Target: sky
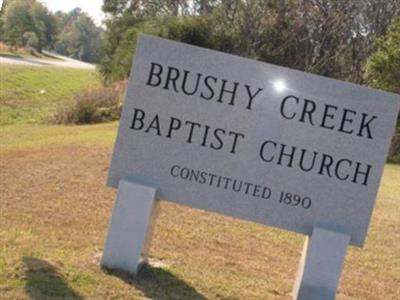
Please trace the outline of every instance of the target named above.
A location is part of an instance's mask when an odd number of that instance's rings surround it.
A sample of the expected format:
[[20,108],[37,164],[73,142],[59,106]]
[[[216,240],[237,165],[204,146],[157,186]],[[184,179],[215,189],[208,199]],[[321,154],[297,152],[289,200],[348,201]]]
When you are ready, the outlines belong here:
[[77,7],[79,7],[91,17],[99,27],[103,19],[104,19],[104,15],[101,9],[104,0],[38,0],[47,6],[50,11],[55,12],[59,10],[64,12],[68,12]]

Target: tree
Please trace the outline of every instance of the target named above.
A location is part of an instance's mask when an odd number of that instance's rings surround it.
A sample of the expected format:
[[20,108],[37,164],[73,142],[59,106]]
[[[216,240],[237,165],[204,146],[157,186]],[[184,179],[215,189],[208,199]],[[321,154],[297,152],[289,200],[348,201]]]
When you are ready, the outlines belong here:
[[0,10],[0,16],[2,16],[5,11],[6,8],[8,4],[12,1],[14,0],[3,0],[2,3]]
[[400,17],[394,21],[387,34],[382,38],[377,40],[375,46],[375,50],[371,56],[367,60],[365,71],[365,79],[373,87],[400,94]]
[[96,26],[91,18],[79,8],[76,8],[67,14],[60,12],[56,12],[56,19],[57,27],[60,28],[60,32],[57,37],[57,41],[54,47],[58,53],[89,62],[97,62],[99,58],[99,53],[102,46],[103,34],[102,29]]
[[[365,79],[373,87],[400,94],[400,16],[393,23],[385,36],[377,40],[375,44],[375,50],[371,56],[368,59],[365,70]],[[397,120],[397,126],[389,154],[390,160],[393,162],[400,163],[400,114]]]
[[47,8],[40,3],[35,1],[30,8],[30,14],[32,18],[34,26],[34,30],[39,40],[38,48],[39,52],[44,47],[52,46],[55,40],[55,37],[57,32],[56,21],[53,15],[49,12]]
[[2,4],[0,8],[0,41],[3,41],[4,39],[4,21],[2,17],[4,13],[6,5],[7,5],[8,1],[9,0],[3,0]]
[[[391,21],[400,14],[400,2],[396,0],[371,0],[359,1],[337,0],[292,0],[288,1],[272,0],[196,0],[189,1],[177,0],[105,0],[103,8],[108,17],[103,62],[101,67],[102,73],[106,79],[115,78],[112,74],[115,65],[120,68],[117,53],[122,52],[126,53],[133,52],[135,46],[124,41],[125,33],[133,27],[140,31],[144,28],[152,28],[150,33],[160,36],[276,64],[335,78],[362,84],[364,81],[362,71],[366,59],[371,53],[373,42],[385,33]],[[118,74],[129,74],[129,66],[124,71],[118,70]],[[123,52],[120,47],[131,47]]]
[[6,6],[5,11],[3,16],[4,26],[4,39],[6,43],[13,47],[20,47],[24,45],[23,33],[31,31],[34,27],[34,23],[30,14],[30,4],[26,1],[21,0],[17,0],[10,3]]
[[12,1],[8,1],[3,14],[2,19],[4,23],[4,34],[3,34],[5,42],[13,47],[18,47],[25,46],[26,39],[24,39],[24,34],[27,32],[34,32],[38,39],[38,41],[36,49],[41,52],[42,48],[51,46],[54,40],[54,37],[56,33],[55,19],[45,6],[35,0],[16,0]]
[[98,60],[99,56],[99,49],[101,45],[101,29],[97,28],[92,19],[86,15],[82,14],[73,25],[72,40],[71,42],[75,50],[72,54],[73,56],[85,61],[94,62]]
[[4,35],[4,22],[2,18],[0,18],[0,41],[1,41],[5,38],[3,37]]

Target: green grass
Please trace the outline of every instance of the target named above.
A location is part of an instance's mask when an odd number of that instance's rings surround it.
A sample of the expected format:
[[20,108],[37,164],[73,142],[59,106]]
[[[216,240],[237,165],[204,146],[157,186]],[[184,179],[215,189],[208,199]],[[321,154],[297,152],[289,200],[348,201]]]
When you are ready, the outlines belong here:
[[31,67],[2,64],[0,71],[0,125],[21,124],[36,124],[45,123],[49,117],[55,112],[57,106],[60,102],[69,100],[74,93],[86,87],[95,86],[100,84],[100,79],[94,71],[68,68],[36,67]]

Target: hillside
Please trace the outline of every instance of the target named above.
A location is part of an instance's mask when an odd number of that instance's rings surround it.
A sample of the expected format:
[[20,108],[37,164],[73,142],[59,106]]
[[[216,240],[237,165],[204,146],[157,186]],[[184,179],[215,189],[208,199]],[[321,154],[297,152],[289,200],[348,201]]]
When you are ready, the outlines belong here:
[[85,87],[96,86],[100,84],[100,80],[95,72],[91,70],[87,70],[68,68],[43,67],[39,68],[16,65],[1,64],[0,77],[0,125],[28,123],[35,124],[45,122],[56,109],[57,104],[70,98],[74,92],[78,91]]

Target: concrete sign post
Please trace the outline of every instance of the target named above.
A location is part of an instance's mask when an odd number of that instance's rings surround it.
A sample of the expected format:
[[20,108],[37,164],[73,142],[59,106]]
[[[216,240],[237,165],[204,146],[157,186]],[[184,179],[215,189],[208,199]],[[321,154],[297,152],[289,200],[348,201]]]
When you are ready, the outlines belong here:
[[126,271],[133,274],[137,273],[138,269],[147,259],[147,254],[150,241],[156,207],[156,197],[157,186],[155,183],[145,179],[135,178],[127,178],[119,182],[117,198],[112,215],[110,226],[102,258],[102,265],[112,269],[117,269]]
[[[139,40],[121,118],[107,185],[115,187],[129,176],[139,176],[156,180],[159,188],[157,196],[173,202],[309,235],[315,230],[305,254],[306,267],[299,273],[303,274],[298,294],[303,294],[301,285],[308,286],[312,285],[316,256],[329,253],[323,243],[325,237],[329,237],[329,243],[338,241],[338,256],[331,261],[341,269],[340,259],[344,257],[345,244],[363,246],[399,108],[399,96],[294,70],[149,36],[142,35]],[[336,289],[337,282],[329,285],[329,289]],[[337,281],[340,271],[333,278]],[[339,233],[332,235],[325,232]]]
[[298,273],[294,287],[293,294],[294,299],[303,300],[314,300],[335,299],[336,292],[348,244],[350,239],[349,235],[315,227],[312,234],[311,238],[307,238],[303,251],[299,266]]

